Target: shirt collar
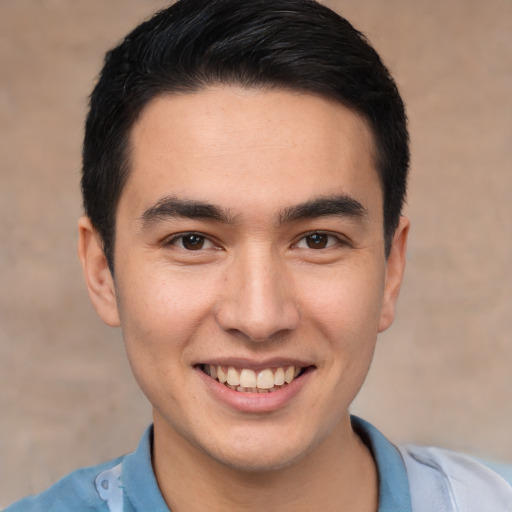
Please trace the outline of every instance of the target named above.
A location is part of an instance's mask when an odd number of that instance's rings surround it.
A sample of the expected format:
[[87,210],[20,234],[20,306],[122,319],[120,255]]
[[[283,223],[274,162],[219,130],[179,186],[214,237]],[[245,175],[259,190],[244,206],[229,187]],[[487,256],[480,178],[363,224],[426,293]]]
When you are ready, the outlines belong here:
[[392,444],[374,427],[369,423],[353,415],[351,419],[354,430],[371,451],[377,466],[379,483],[379,505],[378,512],[412,512],[412,507],[408,479],[405,465],[398,449]]
[[123,462],[123,483],[125,494],[133,508],[136,511],[169,512],[169,509],[164,500],[157,483],[153,470],[151,458],[153,439],[153,426],[151,425],[146,430],[143,435],[135,452],[127,456]]

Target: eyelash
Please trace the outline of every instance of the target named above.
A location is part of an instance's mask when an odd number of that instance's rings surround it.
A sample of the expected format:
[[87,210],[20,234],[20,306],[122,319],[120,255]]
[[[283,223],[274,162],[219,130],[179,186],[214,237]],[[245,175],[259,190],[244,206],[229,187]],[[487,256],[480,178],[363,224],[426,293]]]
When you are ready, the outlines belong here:
[[178,246],[178,243],[181,239],[182,245],[181,249],[189,251],[194,253],[194,249],[187,249],[183,243],[186,237],[195,237],[201,240],[201,246],[197,250],[202,250],[205,243],[211,244],[212,247],[209,247],[209,249],[214,248],[218,248],[218,245],[213,242],[209,237],[201,233],[195,232],[188,232],[186,233],[182,233],[174,236],[170,239],[166,240],[164,244],[166,246]]
[[[313,250],[318,250],[327,249],[331,247],[338,246],[344,246],[349,245],[348,241],[340,236],[340,235],[322,231],[312,231],[301,236],[301,238],[292,246],[295,247]],[[305,247],[299,247],[299,244],[304,241],[305,244],[308,244],[307,239],[315,236],[326,237],[325,245],[321,245],[321,240],[317,247],[312,247],[308,245]],[[330,243],[329,240],[333,241],[335,243]]]
[[[349,244],[349,242],[338,235],[335,235],[331,233],[319,231],[314,231],[301,236],[296,243],[292,244],[292,247],[302,249],[318,250],[327,249],[336,245],[345,246]],[[181,249],[192,252],[196,251],[218,248],[218,245],[207,236],[201,233],[195,232],[189,232],[176,235],[165,242],[164,246],[178,246],[179,241],[181,240]],[[198,247],[195,249],[188,248],[184,246],[184,241],[186,237],[194,237],[199,240],[194,241],[190,240],[193,243],[197,243]],[[314,237],[321,237],[317,239],[318,244],[316,247],[308,245],[308,238],[314,242]],[[303,240],[307,247],[299,247]],[[210,247],[204,248],[204,243],[212,245]],[[330,240],[335,242],[333,243],[329,243]]]

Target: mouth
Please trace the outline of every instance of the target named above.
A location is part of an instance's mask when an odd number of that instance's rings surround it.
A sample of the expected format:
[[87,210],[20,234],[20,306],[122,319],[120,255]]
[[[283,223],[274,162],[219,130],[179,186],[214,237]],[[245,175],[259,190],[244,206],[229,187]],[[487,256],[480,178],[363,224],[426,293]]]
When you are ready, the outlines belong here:
[[272,393],[281,390],[306,373],[312,367],[294,366],[295,365],[263,368],[259,370],[255,370],[250,368],[239,368],[232,366],[227,366],[204,364],[199,366],[202,372],[231,390],[237,391],[243,393]]

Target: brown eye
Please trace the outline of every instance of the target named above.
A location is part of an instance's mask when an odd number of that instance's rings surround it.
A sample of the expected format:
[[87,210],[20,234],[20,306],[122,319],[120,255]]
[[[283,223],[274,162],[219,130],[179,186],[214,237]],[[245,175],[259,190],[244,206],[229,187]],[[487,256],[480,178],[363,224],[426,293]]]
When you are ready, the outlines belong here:
[[195,234],[188,234],[181,237],[183,247],[188,250],[199,250],[203,248],[205,244],[205,237]]
[[198,251],[216,249],[217,247],[215,243],[206,236],[200,233],[192,232],[177,235],[173,238],[165,242],[165,245],[169,247],[175,247],[187,251]]
[[314,233],[305,237],[305,241],[308,248],[313,249],[322,249],[326,247],[329,239],[329,235],[320,233]]

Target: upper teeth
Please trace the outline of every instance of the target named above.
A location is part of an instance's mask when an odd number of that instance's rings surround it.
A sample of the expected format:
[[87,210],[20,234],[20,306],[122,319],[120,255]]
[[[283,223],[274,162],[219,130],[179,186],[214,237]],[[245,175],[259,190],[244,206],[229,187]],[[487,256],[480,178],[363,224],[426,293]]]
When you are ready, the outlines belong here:
[[291,383],[294,379],[301,371],[301,367],[292,366],[273,368],[267,368],[256,372],[252,369],[206,365],[205,370],[211,377],[235,389],[244,390],[270,390],[276,386],[280,386]]

